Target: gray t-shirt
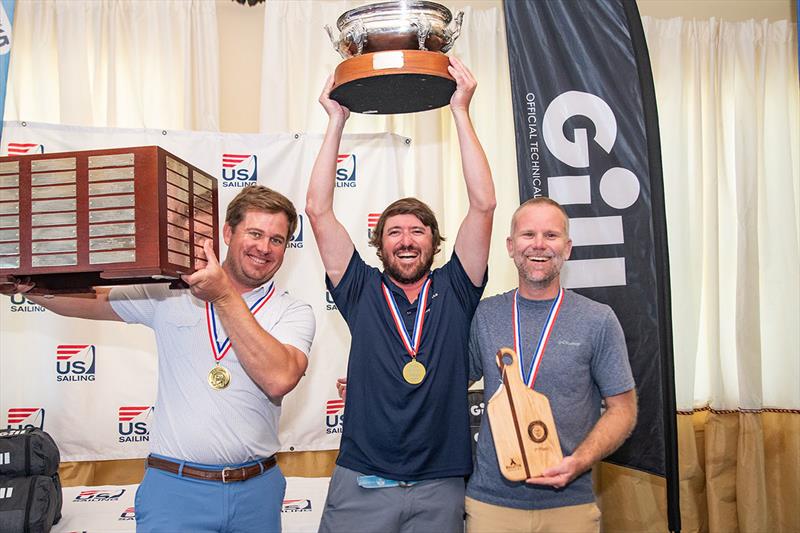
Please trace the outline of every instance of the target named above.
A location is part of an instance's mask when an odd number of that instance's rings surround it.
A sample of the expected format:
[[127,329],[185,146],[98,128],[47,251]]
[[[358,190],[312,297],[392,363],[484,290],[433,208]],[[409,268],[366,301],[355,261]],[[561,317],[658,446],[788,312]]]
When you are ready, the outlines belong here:
[[[187,290],[170,290],[166,284],[115,287],[110,294],[110,302],[115,312],[126,322],[142,324],[154,329],[158,351],[158,386],[154,420],[151,430],[150,449],[152,453],[203,464],[237,464],[272,455],[279,450],[278,429],[280,406],[273,404],[246,373],[231,347],[220,363],[231,373],[231,384],[223,390],[214,390],[208,384],[207,377],[215,362],[209,329],[214,329],[221,344],[228,338],[219,321],[210,321],[204,302],[196,298]],[[260,325],[282,343],[291,345],[308,355],[315,330],[314,314],[310,306],[292,297],[283,289],[278,288],[254,316]],[[262,286],[242,295],[247,305],[258,309],[258,302],[267,297],[267,286]]]
[[[567,290],[541,362],[533,388],[549,398],[563,454],[570,455],[584,439],[601,416],[601,399],[626,392],[634,388],[623,332],[611,308]],[[467,487],[467,496],[494,505],[522,509],[545,509],[594,502],[590,470],[561,490],[506,480],[500,472],[486,410],[478,436],[476,465]],[[472,322],[470,345],[470,380],[477,380],[484,376],[484,402],[492,397],[502,382],[496,362],[496,352],[503,347],[514,348],[512,313],[514,290],[482,300]],[[522,363],[527,371],[553,300],[539,301],[527,300],[519,296]]]

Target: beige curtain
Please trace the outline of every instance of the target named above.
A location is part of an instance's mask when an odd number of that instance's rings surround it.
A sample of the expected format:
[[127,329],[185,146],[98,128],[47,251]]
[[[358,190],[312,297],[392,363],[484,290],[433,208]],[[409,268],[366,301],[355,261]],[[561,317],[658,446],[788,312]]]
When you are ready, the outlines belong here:
[[683,410],[709,405],[716,409],[800,408],[800,327],[800,147],[800,93],[798,86],[796,25],[787,23],[664,20],[644,19],[658,99],[670,249],[675,355],[678,407]]
[[5,119],[90,126],[207,130],[219,131],[219,69],[216,7],[214,1],[198,0],[121,1],[106,0],[19,0],[16,6]]
[[[681,479],[681,500],[684,531],[800,531],[800,514],[795,510],[800,497],[800,327],[800,109],[796,25],[789,22],[662,20],[644,18],[658,100],[669,237]],[[620,517],[620,531],[633,525]]]

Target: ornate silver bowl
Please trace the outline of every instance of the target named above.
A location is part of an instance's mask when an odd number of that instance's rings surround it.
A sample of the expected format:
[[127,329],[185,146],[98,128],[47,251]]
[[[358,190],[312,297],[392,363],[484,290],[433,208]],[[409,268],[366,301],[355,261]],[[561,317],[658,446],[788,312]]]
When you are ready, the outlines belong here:
[[391,50],[419,50],[445,53],[450,50],[460,33],[464,12],[458,11],[454,19],[449,9],[440,4],[424,0],[399,0],[366,5],[345,12],[338,19],[337,24],[340,34],[336,39],[330,26],[325,26],[334,48],[345,59],[367,53]]

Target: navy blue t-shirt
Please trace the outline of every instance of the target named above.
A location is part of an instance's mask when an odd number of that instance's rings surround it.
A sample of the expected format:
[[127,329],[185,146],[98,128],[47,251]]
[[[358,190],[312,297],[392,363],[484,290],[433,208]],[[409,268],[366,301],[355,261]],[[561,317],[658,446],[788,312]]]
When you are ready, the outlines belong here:
[[382,292],[382,282],[391,290],[410,338],[418,302],[409,303],[403,291],[378,269],[368,266],[355,250],[346,271],[337,287],[333,288],[326,277],[326,282],[337,307],[348,325],[352,337],[347,376],[348,382],[342,437],[337,464],[349,469],[390,479],[408,481],[467,475],[472,469],[467,397],[468,379],[468,344],[470,323],[485,286],[474,287],[455,253],[443,267],[432,271],[428,302],[417,360],[426,367],[426,375],[421,384],[411,385],[402,377],[402,369],[411,359],[404,347]]

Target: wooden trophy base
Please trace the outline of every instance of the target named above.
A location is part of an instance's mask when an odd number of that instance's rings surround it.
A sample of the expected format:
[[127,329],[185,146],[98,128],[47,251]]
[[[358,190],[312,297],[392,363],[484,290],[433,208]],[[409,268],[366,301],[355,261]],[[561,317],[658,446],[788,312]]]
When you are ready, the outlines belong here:
[[439,52],[412,50],[394,50],[364,54],[347,59],[337,66],[334,76],[334,86],[330,97],[355,113],[374,114],[402,114],[430,110],[448,105],[457,84],[448,71],[449,57]]
[[521,481],[541,475],[543,471],[560,463],[563,458],[555,424],[548,399],[542,394],[527,387],[520,376],[517,355],[510,348],[502,348],[497,355],[503,382],[495,394],[488,402],[487,409],[500,470],[504,477],[511,481]]
[[[170,283],[170,287],[180,289],[189,287],[180,278],[181,273],[174,271],[147,269],[136,270],[132,269],[127,271],[91,272],[72,272],[56,274],[49,274],[21,275],[16,278],[27,284],[33,284],[34,288],[28,292],[33,295],[48,294],[56,295],[63,294],[69,294],[94,293],[94,287],[159,282]],[[6,276],[0,276],[0,284],[11,283],[10,278]]]

